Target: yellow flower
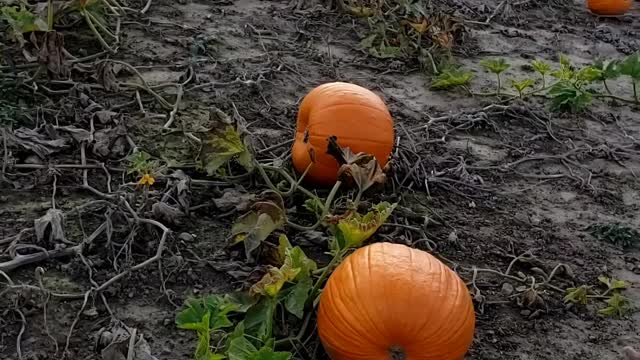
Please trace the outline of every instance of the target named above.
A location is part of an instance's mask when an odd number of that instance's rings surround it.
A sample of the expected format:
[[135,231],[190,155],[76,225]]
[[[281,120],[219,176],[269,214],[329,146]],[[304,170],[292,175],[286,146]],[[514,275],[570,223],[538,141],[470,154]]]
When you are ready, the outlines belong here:
[[139,181],[138,184],[143,185],[148,185],[150,186],[154,184],[155,182],[155,178],[151,175],[147,173],[146,175],[145,173]]

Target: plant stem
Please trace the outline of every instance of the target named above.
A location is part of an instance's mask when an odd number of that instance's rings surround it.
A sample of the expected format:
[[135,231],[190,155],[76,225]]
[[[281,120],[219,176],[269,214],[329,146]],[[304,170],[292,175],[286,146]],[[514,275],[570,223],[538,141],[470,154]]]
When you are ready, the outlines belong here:
[[316,292],[319,291],[320,287],[324,284],[324,282],[329,275],[332,270],[333,266],[342,259],[347,250],[338,250],[330,262],[325,268],[321,275],[319,277],[311,291],[310,296],[306,302],[313,301],[313,297]]
[[604,87],[607,92],[609,95],[613,95],[613,94],[609,88],[606,79],[604,79],[603,82]]
[[321,214],[317,221],[314,225],[307,227],[296,224],[287,220],[287,224],[297,230],[302,231],[310,231],[314,230],[319,226],[320,226],[323,220],[327,215],[337,192],[341,185],[342,181],[337,181],[331,191],[327,198],[325,203]]
[[502,87],[500,74],[498,73],[496,73],[497,79],[497,86],[496,95],[500,95]]
[[304,335],[309,324],[311,318],[312,312],[309,312],[305,318],[301,327],[297,335],[281,339],[275,341],[274,345],[274,349],[282,345],[289,343],[293,343],[293,341],[300,341]]
[[636,96],[636,100],[623,98],[618,96],[605,94],[592,94],[593,97],[598,98],[607,98],[616,100],[627,103],[636,104],[640,104],[640,102]]
[[91,19],[87,10],[81,10],[82,15],[83,14],[88,25],[103,47],[111,53],[115,55],[116,51],[108,45],[104,39],[96,28]]
[[[284,197],[290,196],[295,190],[299,190],[311,198],[321,202],[320,198],[311,192],[300,185],[309,168],[307,168],[298,181],[295,180],[285,171],[279,168],[260,164],[255,160],[255,165],[263,179],[266,183],[269,188]],[[285,178],[292,186],[288,191],[284,193],[279,190],[272,182],[267,175],[265,170],[268,170],[277,172]]]
[[53,0],[48,0],[47,6],[48,16],[48,31],[53,31],[54,17]]
[[635,81],[633,81],[633,91],[634,95],[635,103],[640,104],[640,101],[637,89],[637,82]]

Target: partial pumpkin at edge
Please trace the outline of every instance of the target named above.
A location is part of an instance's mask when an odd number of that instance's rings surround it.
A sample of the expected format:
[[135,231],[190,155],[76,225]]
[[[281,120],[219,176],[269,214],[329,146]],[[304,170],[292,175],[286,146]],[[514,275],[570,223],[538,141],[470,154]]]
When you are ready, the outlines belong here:
[[587,0],[587,6],[592,13],[597,15],[608,16],[618,16],[623,15],[629,11],[632,5],[632,0]]

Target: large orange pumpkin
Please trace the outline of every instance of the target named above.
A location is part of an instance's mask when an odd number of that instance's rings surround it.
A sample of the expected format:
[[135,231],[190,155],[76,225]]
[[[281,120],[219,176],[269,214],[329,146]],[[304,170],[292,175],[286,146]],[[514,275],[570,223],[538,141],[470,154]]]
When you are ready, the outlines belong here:
[[587,0],[587,5],[591,12],[597,15],[612,16],[623,15],[630,9],[632,4],[632,0]]
[[429,253],[398,244],[376,243],[359,249],[345,259],[329,278],[320,298],[317,322],[320,339],[331,360],[462,360],[472,342],[475,328],[475,315],[471,297],[463,281],[449,268]]
[[293,165],[297,172],[302,173],[312,164],[305,178],[311,182],[321,185],[332,185],[337,179],[338,163],[331,155],[327,154],[328,138],[336,135],[338,144],[342,148],[348,147],[355,153],[362,152],[374,155],[382,168],[385,166],[393,148],[394,140],[393,120],[383,100],[370,90],[354,84],[341,82],[334,82],[320,85],[307,94],[301,102],[297,118],[296,138],[292,150]]

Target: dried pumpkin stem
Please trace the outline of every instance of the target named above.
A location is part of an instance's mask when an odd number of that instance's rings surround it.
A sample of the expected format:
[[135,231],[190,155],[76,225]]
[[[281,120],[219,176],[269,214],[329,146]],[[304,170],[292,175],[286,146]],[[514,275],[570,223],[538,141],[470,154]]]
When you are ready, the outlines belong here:
[[406,355],[403,349],[399,346],[392,346],[389,350],[389,360],[406,360]]

